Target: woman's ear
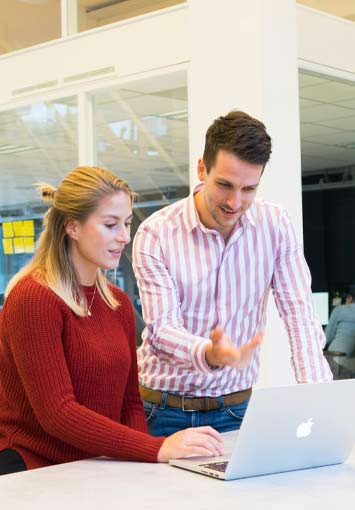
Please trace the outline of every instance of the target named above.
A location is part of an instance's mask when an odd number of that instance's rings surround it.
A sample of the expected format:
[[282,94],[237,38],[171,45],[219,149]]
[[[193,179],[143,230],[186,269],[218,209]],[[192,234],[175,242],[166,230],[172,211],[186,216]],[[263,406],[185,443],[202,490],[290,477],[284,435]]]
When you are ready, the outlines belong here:
[[65,229],[68,236],[73,240],[77,240],[78,238],[80,227],[80,225],[78,221],[74,219],[69,219],[67,223],[66,224]]

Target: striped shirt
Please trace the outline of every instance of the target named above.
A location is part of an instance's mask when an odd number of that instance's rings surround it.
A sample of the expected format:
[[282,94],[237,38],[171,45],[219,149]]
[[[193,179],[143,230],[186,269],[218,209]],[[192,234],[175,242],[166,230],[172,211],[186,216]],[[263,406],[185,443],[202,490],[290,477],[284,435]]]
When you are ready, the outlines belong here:
[[[319,322],[314,314],[310,288],[311,278],[301,247],[285,210],[279,206],[257,199],[237,222],[226,244],[220,232],[206,228],[201,222],[195,207],[193,194],[186,198],[164,208],[146,219],[139,227],[133,243],[133,266],[138,284],[146,327],[142,333],[143,344],[138,350],[139,383],[148,388],[179,394],[199,396],[217,396],[249,388],[256,382],[259,366],[259,348],[255,353],[248,367],[241,370],[226,366],[214,371],[206,364],[205,353],[211,330],[219,324],[237,347],[247,342],[257,333],[265,329],[267,299],[271,287],[278,310],[285,324],[290,340],[292,365],[297,382],[327,381],[332,378],[329,367],[322,354],[325,338]],[[194,193],[202,189],[200,185],[195,188]]]

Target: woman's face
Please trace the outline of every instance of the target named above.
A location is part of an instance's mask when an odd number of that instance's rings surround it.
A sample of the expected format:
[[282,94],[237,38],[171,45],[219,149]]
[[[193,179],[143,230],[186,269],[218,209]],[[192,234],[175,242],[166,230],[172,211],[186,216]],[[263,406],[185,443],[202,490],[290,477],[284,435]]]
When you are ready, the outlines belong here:
[[115,269],[119,264],[121,254],[125,246],[130,240],[130,230],[132,215],[131,200],[128,194],[123,191],[106,196],[99,202],[98,206],[92,214],[82,224],[76,220],[70,220],[66,226],[67,233],[71,239],[71,255],[74,266],[78,273],[80,279],[80,283],[84,285],[91,285],[95,282],[97,268],[110,269]]

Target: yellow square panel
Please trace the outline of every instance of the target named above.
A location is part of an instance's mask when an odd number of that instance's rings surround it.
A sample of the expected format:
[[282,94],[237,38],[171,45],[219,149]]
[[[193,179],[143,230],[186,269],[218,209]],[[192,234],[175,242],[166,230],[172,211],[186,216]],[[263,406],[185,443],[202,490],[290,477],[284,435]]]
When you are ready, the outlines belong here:
[[3,250],[4,254],[8,255],[9,254],[13,254],[13,243],[11,238],[3,238],[2,241],[3,246]]
[[35,250],[33,249],[35,248],[34,237],[25,237],[24,240],[24,249],[25,253],[34,253]]
[[26,236],[30,237],[34,237],[34,221],[32,220],[27,220],[23,221],[23,235]]
[[15,237],[13,238],[14,246],[14,252],[15,254],[24,253],[24,238],[22,237]]
[[24,235],[23,232],[23,221],[14,221],[13,224],[15,235],[15,236],[20,237],[21,237]]
[[2,224],[3,236],[4,237],[13,237],[14,235],[13,225],[12,222],[5,222]]

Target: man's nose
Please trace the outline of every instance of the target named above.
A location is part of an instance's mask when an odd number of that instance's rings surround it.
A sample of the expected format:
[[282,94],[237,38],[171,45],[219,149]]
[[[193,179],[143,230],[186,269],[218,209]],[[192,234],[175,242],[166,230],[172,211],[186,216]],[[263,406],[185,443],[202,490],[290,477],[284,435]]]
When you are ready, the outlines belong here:
[[241,193],[240,191],[236,191],[228,198],[227,205],[228,205],[230,209],[234,210],[234,211],[239,209],[242,205],[242,198]]

